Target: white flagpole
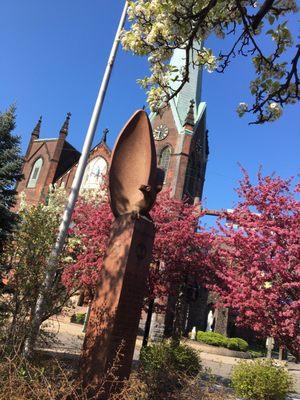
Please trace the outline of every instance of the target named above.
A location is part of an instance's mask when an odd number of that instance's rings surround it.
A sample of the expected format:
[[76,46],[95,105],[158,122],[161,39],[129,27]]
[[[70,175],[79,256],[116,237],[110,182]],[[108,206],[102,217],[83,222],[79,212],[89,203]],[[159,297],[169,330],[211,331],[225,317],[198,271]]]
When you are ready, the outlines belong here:
[[110,78],[120,41],[120,36],[126,20],[126,16],[129,3],[126,0],[123,10],[107,64],[94,108],[86,135],[81,155],[75,175],[67,204],[64,211],[57,238],[56,243],[50,255],[44,282],[36,303],[35,314],[32,323],[32,328],[30,334],[26,340],[24,348],[24,355],[28,357],[31,355],[42,321],[42,315],[46,300],[46,295],[51,287],[56,271],[56,264],[59,256],[63,248],[70,224],[72,215],[79,192],[87,162],[89,154],[95,134],[99,118],[102,108]]
[[54,251],[52,253],[51,257],[57,258],[61,251],[69,228],[72,214],[79,192],[91,148],[104,100],[117,52],[120,41],[120,35],[125,23],[128,5],[128,1],[126,1],[124,7],[117,31],[102,81],[92,115],[85,139],[81,155],[73,182],[71,190],[60,227],[58,236]]

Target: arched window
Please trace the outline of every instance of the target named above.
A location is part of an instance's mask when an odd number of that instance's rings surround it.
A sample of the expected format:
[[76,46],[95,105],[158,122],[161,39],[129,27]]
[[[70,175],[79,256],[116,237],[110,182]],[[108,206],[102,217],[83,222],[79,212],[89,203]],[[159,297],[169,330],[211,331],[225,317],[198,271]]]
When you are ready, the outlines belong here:
[[83,179],[83,181],[81,187],[81,192],[82,190],[91,189],[100,189],[105,177],[108,168],[106,160],[103,157],[99,156],[90,161],[87,165]]
[[166,175],[167,173],[170,161],[171,155],[171,147],[169,146],[167,146],[163,148],[160,154],[159,161],[159,167],[161,167],[165,172]]
[[40,158],[36,160],[33,166],[32,170],[28,183],[27,187],[29,188],[33,188],[36,187],[37,179],[38,181],[39,176],[43,163],[43,162],[42,158]]

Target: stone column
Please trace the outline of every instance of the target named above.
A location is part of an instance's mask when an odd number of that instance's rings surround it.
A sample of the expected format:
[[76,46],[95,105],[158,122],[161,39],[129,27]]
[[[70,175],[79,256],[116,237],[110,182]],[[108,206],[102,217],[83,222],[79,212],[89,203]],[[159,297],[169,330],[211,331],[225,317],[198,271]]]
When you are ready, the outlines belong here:
[[[103,266],[99,288],[91,308],[91,312],[83,348],[81,367],[81,375],[84,386],[94,388],[90,390],[93,395],[102,383],[105,376],[114,364],[114,375],[121,381],[129,377],[145,290],[154,237],[154,224],[144,217],[134,218],[132,214],[126,214],[117,218],[112,228],[112,234]],[[105,393],[100,396],[96,395],[95,399],[107,399],[107,393],[118,389],[112,389],[113,382],[105,384]]]
[[228,308],[219,308],[215,310],[215,321],[214,332],[219,333],[223,335],[227,336],[228,316]]

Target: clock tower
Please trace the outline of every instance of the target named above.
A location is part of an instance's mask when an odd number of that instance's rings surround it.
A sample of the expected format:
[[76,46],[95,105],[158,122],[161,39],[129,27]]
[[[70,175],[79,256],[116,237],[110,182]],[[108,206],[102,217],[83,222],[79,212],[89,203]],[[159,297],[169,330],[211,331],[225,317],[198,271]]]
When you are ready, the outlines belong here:
[[[169,106],[162,115],[154,114],[150,115],[156,147],[159,167],[165,171],[165,186],[170,189],[172,196],[177,199],[187,199],[192,203],[198,203],[202,196],[207,162],[209,151],[206,124],[206,103],[201,101],[202,68],[198,66],[189,65],[189,80],[177,96],[171,100]],[[167,307],[166,313],[153,313],[151,319],[150,337],[154,340],[163,337],[164,333],[168,335],[172,332],[175,303],[176,298],[170,295],[167,299],[161,300]],[[198,303],[190,306],[190,310],[196,317],[190,320],[189,324],[195,325],[195,318],[202,318],[203,313],[199,304],[206,306],[206,293],[203,288],[203,294]],[[185,50],[175,49],[170,64],[181,70],[185,64]],[[177,88],[178,82],[173,83],[173,89]],[[195,55],[191,54],[190,60],[195,59]]]
[[[204,185],[207,158],[209,152],[206,125],[206,103],[201,102],[201,92],[202,70],[200,67],[190,65],[190,76],[189,80],[178,95],[172,99],[169,106],[162,115],[156,114],[152,114],[150,117],[153,128],[153,133],[156,145],[158,164],[165,172],[165,186],[170,188],[172,194],[175,198],[180,199],[188,197],[191,202],[201,199]],[[184,66],[185,60],[185,55],[184,50],[178,49],[175,50],[170,62],[171,65],[176,66],[179,70]],[[175,83],[173,89],[176,89],[176,83]]]

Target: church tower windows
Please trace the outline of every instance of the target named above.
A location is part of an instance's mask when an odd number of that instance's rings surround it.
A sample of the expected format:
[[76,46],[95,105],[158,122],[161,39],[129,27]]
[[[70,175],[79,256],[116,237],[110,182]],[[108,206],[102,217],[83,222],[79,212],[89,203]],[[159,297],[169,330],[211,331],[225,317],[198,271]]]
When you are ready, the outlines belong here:
[[43,159],[41,157],[37,159],[34,164],[32,170],[28,183],[27,187],[30,188],[35,188],[38,180],[39,176],[43,163]]

